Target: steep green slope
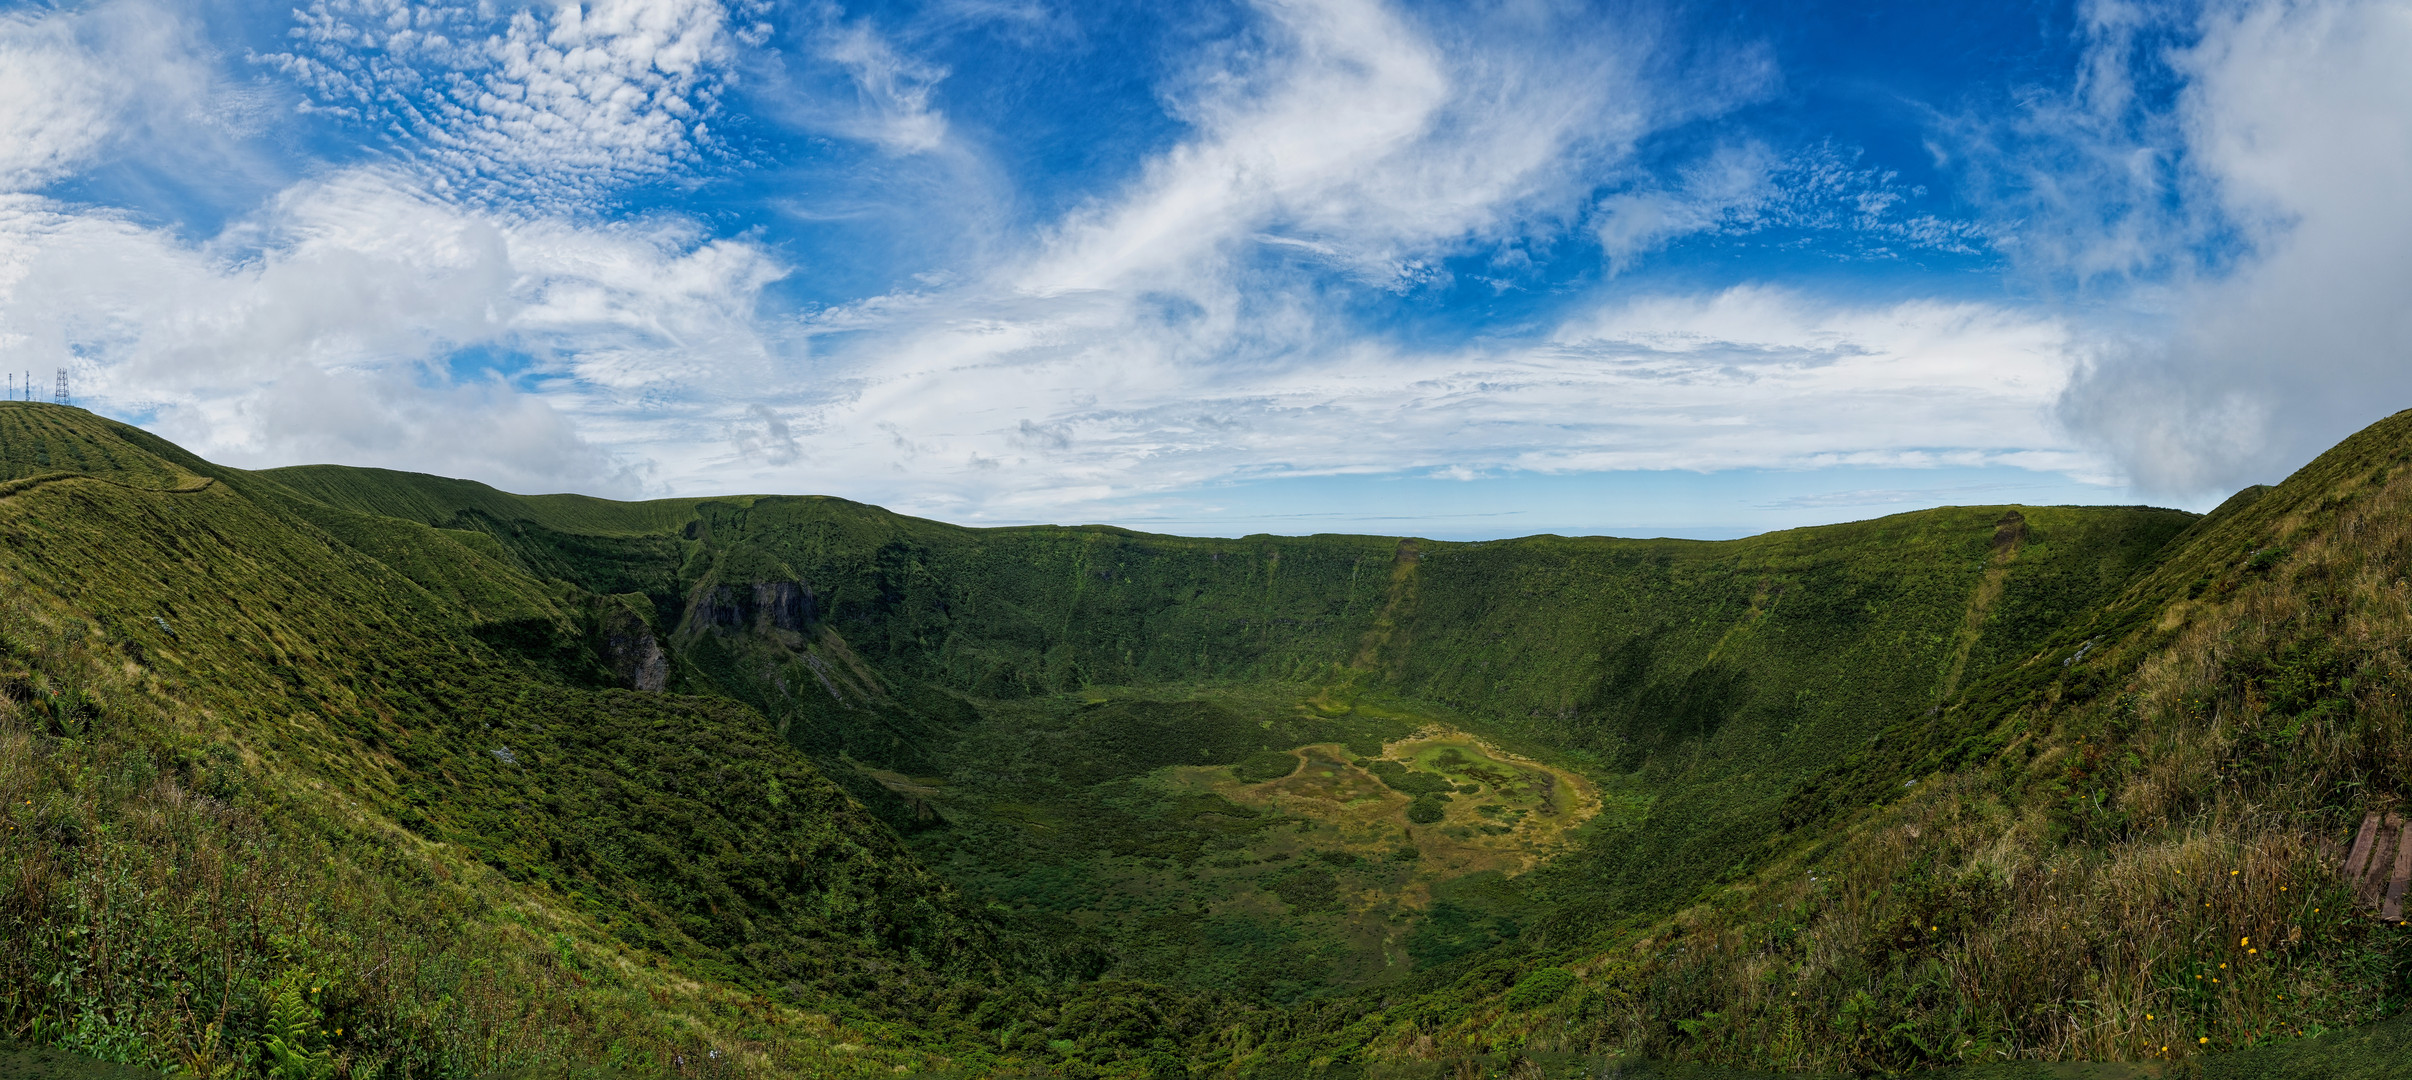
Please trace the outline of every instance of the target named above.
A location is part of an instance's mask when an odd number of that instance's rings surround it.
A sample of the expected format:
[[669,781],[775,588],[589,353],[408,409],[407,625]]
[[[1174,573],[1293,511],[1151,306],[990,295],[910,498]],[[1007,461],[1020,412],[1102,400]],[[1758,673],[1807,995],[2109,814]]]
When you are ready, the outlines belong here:
[[[784,743],[757,713],[729,701],[579,686],[486,639],[495,628],[577,642],[577,620],[544,585],[420,524],[289,513],[265,486],[194,478],[177,458],[146,453],[126,429],[72,410],[25,405],[0,409],[0,461],[98,463],[108,476],[35,476],[0,493],[0,574],[12,583],[0,678],[7,691],[4,776],[11,818],[3,857],[24,885],[0,905],[7,1023],[86,1047],[199,1045],[209,1024],[252,1026],[284,978],[322,977],[358,1009],[345,1053],[457,1069],[504,1062],[469,1049],[430,1059],[429,1032],[502,1019],[428,1015],[436,991],[376,980],[392,966],[363,955],[362,933],[402,942],[456,919],[489,924],[429,964],[476,964],[497,919],[551,923],[564,964],[576,939],[676,960],[679,970],[811,1005],[895,964],[994,973],[991,923],[914,865],[893,836]],[[451,909],[362,898],[332,940],[313,940],[322,912],[296,912],[289,937],[254,908],[245,927],[188,911],[176,877],[211,865],[245,841],[305,852],[372,894],[475,867],[484,891]],[[288,904],[307,870],[270,864],[243,872]],[[685,1040],[639,1015],[616,1034],[671,1047]],[[128,984],[124,966],[138,956],[178,981]],[[178,834],[131,850],[92,839],[162,829]],[[186,1004],[202,999],[235,1009],[212,1021]],[[574,993],[539,1003],[576,1012]],[[70,961],[114,953],[114,966]]]
[[2403,1067],[2392,1042],[2333,1042],[2333,1053],[2206,1057],[2401,1015],[2412,998],[2412,931],[2376,921],[2339,872],[2344,842],[2367,813],[2399,811],[2412,793],[2412,734],[2406,727],[2412,599],[2402,584],[2412,547],[2412,414],[2400,414],[2357,434],[2274,488],[2248,490],[2190,529],[2120,593],[1930,711],[1907,715],[1792,794],[1771,864],[1675,915],[1495,964],[1488,987],[1469,981],[1412,1007],[1361,1015],[1282,1053],[1396,1056],[1401,1048],[1609,1050],[1788,1067],[1886,1069],[2015,1058],[2179,1061],[2237,1075],[2396,1075]]
[[102,424],[78,410],[11,407],[0,410],[0,482],[9,482],[11,491],[24,490],[32,480],[72,476],[90,477],[142,490],[159,490],[191,486],[212,472],[199,461],[142,432],[124,425]]

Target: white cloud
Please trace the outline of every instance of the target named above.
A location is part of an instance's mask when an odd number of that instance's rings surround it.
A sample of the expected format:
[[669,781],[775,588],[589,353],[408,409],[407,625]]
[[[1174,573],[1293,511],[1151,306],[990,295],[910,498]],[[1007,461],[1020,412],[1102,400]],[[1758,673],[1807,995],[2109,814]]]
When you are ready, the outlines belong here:
[[912,350],[913,366],[868,374],[858,395],[818,411],[800,470],[728,463],[758,487],[794,487],[801,476],[844,493],[968,521],[1108,517],[1132,499],[1252,476],[1888,466],[2013,466],[2100,479],[2099,463],[2053,430],[2048,414],[2072,367],[2069,333],[2057,322],[1983,304],[1915,302],[1854,308],[1771,288],[1610,304],[1569,323],[1543,343],[1431,353],[1343,342],[1296,359],[1232,369],[1186,363],[1191,344],[1178,327],[1127,322],[1110,302],[1049,304],[1047,321],[1000,312],[868,347]]
[[[2059,322],[1977,304],[1836,305],[1769,288],[1599,305],[1537,342],[1432,350],[1381,341],[1333,313],[1318,284],[1332,270],[1374,287],[1410,286],[1447,255],[1581,214],[1594,178],[1647,133],[1714,109],[1700,100],[1668,102],[1636,62],[1651,42],[1593,34],[1570,49],[1564,29],[1545,20],[1435,29],[1363,0],[1265,4],[1263,33],[1202,62],[1178,102],[1193,134],[1146,165],[1128,189],[1071,213],[1034,248],[972,281],[821,311],[810,324],[827,381],[780,404],[804,436],[792,466],[775,463],[761,418],[733,425],[723,454],[665,467],[666,483],[833,491],[966,521],[1109,517],[1132,499],[1254,476],[1904,465],[2008,465],[2099,474],[2046,420],[2073,363]],[[1749,227],[1749,216],[1847,213],[1888,222],[1890,180],[1827,154],[1788,163],[1747,145],[1694,169],[1680,196],[1741,212],[1682,223],[1681,228]],[[1769,190],[1777,172],[1817,182],[1815,206]],[[1657,225],[1625,235],[1611,253],[1627,258],[1673,232]],[[1743,101],[1765,78],[1747,69],[1712,81]]]
[[[469,475],[511,487],[638,494],[651,448],[719,439],[714,387],[759,385],[769,374],[752,298],[782,271],[762,250],[741,242],[707,240],[679,221],[584,227],[555,219],[501,218],[438,201],[398,175],[373,170],[345,173],[291,188],[254,217],[201,246],[115,216],[18,195],[0,207],[0,320],[15,332],[12,354],[74,370],[79,397],[114,412],[151,413],[150,427],[208,457],[244,466],[330,460]],[[449,366],[462,353],[500,355],[507,374]]]
[[185,11],[142,0],[108,0],[63,10],[0,13],[0,191],[36,191],[94,168],[133,158],[170,174],[187,173],[196,164],[240,174],[255,167],[234,145],[257,128],[265,104],[255,88],[230,85],[208,66]]
[[1929,152],[1965,166],[1968,194],[1994,209],[1998,246],[2016,253],[2023,266],[2060,289],[2121,288],[2186,267],[2190,250],[2202,240],[2201,225],[2183,211],[2188,184],[2179,125],[2156,96],[2138,91],[2168,82],[2169,32],[2200,6],[2137,0],[2081,0],[2077,13],[2084,47],[2067,88],[2019,87],[2018,107],[2005,114],[1981,113],[1939,118],[1946,149],[1930,141]]
[[[2114,452],[2138,481],[2155,490],[2201,496],[2276,479],[2350,431],[2412,402],[2412,227],[2412,67],[2412,6],[2397,0],[2308,0],[2214,5],[2200,17],[2197,42],[2175,60],[2187,85],[2170,119],[2194,195],[2178,236],[2220,236],[2238,252],[2148,295],[2157,323],[2107,340],[2061,406],[2071,425]],[[2155,242],[2182,255],[2190,248],[2165,238]]]
[[32,190],[64,175],[91,156],[108,136],[118,105],[115,87],[76,40],[70,20],[17,14],[0,16],[0,190]]
[[1975,255],[1998,243],[1997,230],[1983,222],[1905,213],[1912,201],[1927,194],[1923,188],[1903,185],[1892,172],[1860,164],[1859,155],[1824,143],[1782,157],[1760,142],[1720,144],[1674,172],[1670,182],[1641,182],[1606,196],[1597,206],[1594,230],[1614,275],[1629,269],[1647,255],[1683,237],[1707,233],[1736,237],[1773,228],[1839,233],[1830,250],[1880,258],[1907,248]]
[[1627,270],[1641,257],[1680,237],[1717,229],[1736,218],[1753,216],[1775,192],[1769,175],[1775,165],[1772,154],[1764,145],[1755,144],[1723,145],[1680,173],[1679,182],[1671,188],[1648,188],[1617,192],[1600,201],[1596,232],[1613,273]]
[[948,75],[944,69],[902,54],[866,21],[842,23],[833,20],[818,41],[820,58],[839,66],[851,78],[858,100],[857,109],[830,126],[847,136],[873,142],[890,153],[905,154],[932,151],[943,145],[948,131],[945,115],[931,104],[935,86]]
[[593,0],[501,14],[485,3],[424,4],[406,0],[317,0],[295,13],[300,51],[263,57],[316,94],[321,109],[340,112],[389,131],[444,182],[477,196],[558,209],[591,206],[622,184],[672,173],[700,159],[714,143],[710,125],[719,84],[716,71],[731,51],[730,12],[719,0]]
[[2070,335],[2057,319],[1990,304],[1922,300],[1871,306],[1839,305],[1779,289],[1745,286],[1706,297],[1667,297],[1620,305],[1559,332],[1561,355],[1596,362],[1595,391],[1577,397],[1614,406],[1593,446],[1554,447],[1526,454],[1521,464],[1562,469],[1801,467],[1831,464],[1915,466],[2007,464],[2079,474],[2094,471],[2094,463],[2051,428],[2046,408],[2062,390],[2073,365]]
[[[1788,160],[1739,142],[1661,188],[1630,185],[1599,214],[1597,182],[1631,169],[1635,142],[1762,94],[1772,76],[1756,53],[1677,85],[1650,73],[1651,27],[1608,33],[1541,4],[1407,14],[1368,0],[1265,0],[1254,29],[1207,53],[1166,93],[1189,131],[1121,188],[916,289],[770,321],[755,303],[786,268],[757,241],[716,239],[687,218],[595,223],[619,184],[674,173],[711,147],[710,121],[734,32],[728,7],[708,0],[614,0],[516,11],[383,0],[319,0],[300,13],[298,51],[275,59],[329,108],[395,133],[406,163],[320,174],[202,243],[121,215],[23,196],[0,207],[0,315],[31,354],[75,366],[85,397],[151,414],[160,433],[236,465],[331,460],[464,474],[518,489],[831,491],[969,521],[1114,517],[1133,500],[1262,475],[1470,476],[1603,470],[2008,465],[2092,475],[2094,463],[2042,420],[2067,383],[2076,347],[2060,321],[1968,302],[1839,303],[1773,288],[1593,301],[1555,324],[1460,346],[1414,346],[1366,328],[1333,294],[1412,289],[1439,279],[1445,259],[1533,237],[1596,235],[1619,266],[1683,232],[1788,223],[1910,232],[1891,180],[1835,152]],[[840,65],[858,95],[854,135],[933,170],[964,154],[932,90],[945,75],[858,24],[829,19],[821,61]]]
[[1563,214],[1588,186],[1583,167],[1620,154],[1671,110],[1638,72],[1646,41],[1599,34],[1568,40],[1561,24],[1512,20],[1454,28],[1448,42],[1372,0],[1265,3],[1263,40],[1215,54],[1193,74],[1182,107],[1197,135],[1151,163],[1134,188],[1066,220],[1043,257],[1021,267],[1014,286],[1041,295],[1092,289],[1177,287],[1203,299],[1220,285],[1212,279],[1248,246],[1274,241],[1380,283],[1414,280],[1439,255],[1537,215]]

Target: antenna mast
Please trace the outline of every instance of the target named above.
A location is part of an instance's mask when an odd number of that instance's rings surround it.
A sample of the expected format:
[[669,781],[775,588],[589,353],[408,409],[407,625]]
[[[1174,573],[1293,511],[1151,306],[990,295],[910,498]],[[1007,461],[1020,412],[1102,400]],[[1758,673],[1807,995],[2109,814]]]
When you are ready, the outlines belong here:
[[56,378],[56,386],[54,394],[54,403],[62,406],[71,404],[67,368],[63,367],[57,369]]

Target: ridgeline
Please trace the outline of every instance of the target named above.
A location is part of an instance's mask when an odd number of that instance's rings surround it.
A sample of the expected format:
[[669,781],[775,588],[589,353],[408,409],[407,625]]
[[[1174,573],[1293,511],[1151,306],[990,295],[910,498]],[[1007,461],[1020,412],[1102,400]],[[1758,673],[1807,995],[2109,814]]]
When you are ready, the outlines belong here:
[[364,468],[227,469],[81,409],[8,402],[0,424],[0,1035],[44,1051],[0,1059],[64,1075],[122,1065],[212,1077],[582,1075],[1542,1076],[2013,1069],[2069,1059],[2261,1076],[2357,1075],[2405,1052],[2412,930],[2378,920],[2341,867],[2358,823],[2403,809],[2412,745],[2401,695],[2412,685],[2412,413],[2375,424],[2275,488],[2248,490],[2206,517],[2155,508],[1955,507],[1717,543],[1543,536],[1477,544],[1366,536],[1178,538],[1104,527],[964,529],[832,498],[763,496],[622,503]]

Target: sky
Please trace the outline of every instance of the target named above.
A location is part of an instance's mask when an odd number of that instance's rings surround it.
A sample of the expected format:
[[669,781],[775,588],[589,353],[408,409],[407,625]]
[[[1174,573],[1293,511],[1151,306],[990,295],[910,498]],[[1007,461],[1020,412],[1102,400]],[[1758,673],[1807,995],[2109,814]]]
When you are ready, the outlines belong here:
[[46,399],[62,367],[77,403],[244,468],[333,461],[473,478],[510,490],[641,498],[762,492],[833,494],[967,525],[1097,522],[1186,534],[1361,532],[1472,539],[1542,533],[1724,537],[1944,505],[2145,503],[2205,509],[2242,485],[2273,482],[2412,394],[2412,0],[1563,3],[1541,0],[1231,2],[552,0],[0,2],[0,364]]

